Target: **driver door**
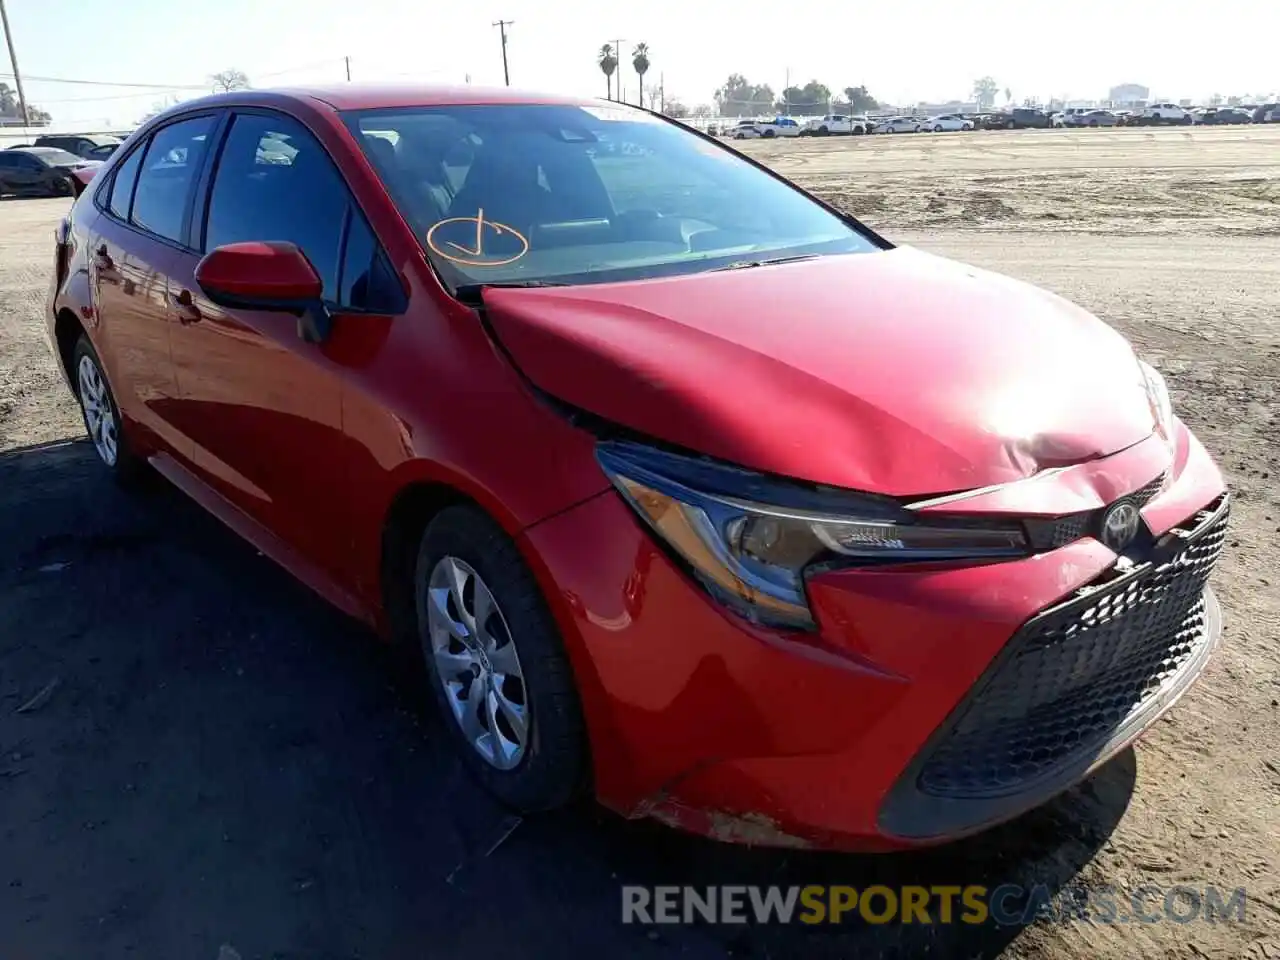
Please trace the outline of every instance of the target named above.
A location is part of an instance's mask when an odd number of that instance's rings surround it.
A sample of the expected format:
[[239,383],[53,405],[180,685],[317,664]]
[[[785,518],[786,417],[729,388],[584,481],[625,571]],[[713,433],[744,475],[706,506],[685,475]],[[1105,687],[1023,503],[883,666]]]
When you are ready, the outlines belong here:
[[[377,243],[323,145],[297,121],[280,113],[236,112],[211,175],[202,249],[178,256],[170,277],[170,304],[177,322],[172,326],[172,351],[179,391],[177,421],[193,444],[195,469],[203,480],[308,561],[341,583],[345,578],[349,547],[348,489],[355,447],[344,434],[342,416],[346,359],[361,340],[385,336],[386,327],[360,314],[371,260],[379,255]],[[285,241],[297,244],[324,281],[323,297],[335,315],[335,336],[329,343],[308,343],[299,336],[297,318],[289,313],[219,307],[202,293],[194,274],[202,253],[223,245],[251,241]]]

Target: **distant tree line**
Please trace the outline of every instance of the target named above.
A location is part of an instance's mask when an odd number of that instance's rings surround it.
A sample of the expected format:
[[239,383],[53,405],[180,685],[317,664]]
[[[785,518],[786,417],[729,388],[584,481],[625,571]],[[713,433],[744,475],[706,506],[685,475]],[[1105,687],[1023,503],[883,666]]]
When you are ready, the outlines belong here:
[[[22,111],[15,91],[4,82],[0,82],[0,120],[9,121],[15,120],[22,122]],[[27,118],[32,125],[44,125],[50,123],[51,115],[47,112],[27,103]]]
[[722,116],[759,115],[771,113],[783,113],[802,116],[821,116],[830,112],[861,113],[878,108],[879,102],[870,95],[865,85],[847,87],[837,93],[815,79],[801,86],[789,86],[778,95],[769,84],[753,84],[741,74],[733,73],[715,93],[716,104]]

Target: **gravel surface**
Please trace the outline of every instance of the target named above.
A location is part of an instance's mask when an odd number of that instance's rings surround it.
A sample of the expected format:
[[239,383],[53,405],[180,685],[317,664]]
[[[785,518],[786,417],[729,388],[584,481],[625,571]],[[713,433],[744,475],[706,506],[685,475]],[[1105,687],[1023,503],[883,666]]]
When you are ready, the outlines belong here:
[[[56,222],[66,201],[0,202],[0,957],[390,958],[435,956],[838,957],[882,955],[964,957],[1280,957],[1280,420],[1280,126],[1268,128],[1000,132],[745,143],[746,150],[895,239],[1037,282],[1076,300],[1119,328],[1169,377],[1177,409],[1223,464],[1235,495],[1231,540],[1214,582],[1226,614],[1226,644],[1200,684],[1146,737],[1080,788],[1014,823],[962,844],[911,856],[871,857],[742,850],[680,836],[655,825],[624,823],[590,805],[519,824],[473,788],[371,639],[168,488],[125,497],[103,479],[43,342],[40,324]],[[1030,927],[665,928],[652,932],[619,924],[620,883],[987,883],[1010,881],[1061,890],[1104,885],[1248,888],[1244,923],[1040,924]]]

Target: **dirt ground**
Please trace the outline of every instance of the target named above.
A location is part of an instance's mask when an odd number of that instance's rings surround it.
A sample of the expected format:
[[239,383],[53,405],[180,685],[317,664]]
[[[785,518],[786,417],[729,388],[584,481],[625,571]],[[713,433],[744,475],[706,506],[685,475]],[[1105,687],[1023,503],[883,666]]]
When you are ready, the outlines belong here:
[[[377,644],[170,490],[124,497],[99,475],[81,425],[41,340],[40,318],[60,201],[0,202],[0,959],[450,957],[803,957],[898,956],[1076,958],[1151,956],[1280,959],[1280,316],[1280,126],[1265,128],[1001,132],[745,143],[744,148],[892,238],[1027,279],[1071,297],[1115,325],[1169,377],[1177,409],[1224,466],[1235,495],[1231,540],[1214,582],[1224,608],[1227,641],[1200,684],[1143,740],[1078,789],[1018,821],[962,844],[912,856],[869,857],[746,850],[683,837],[656,825],[623,823],[588,804],[552,817],[513,822],[478,793],[392,677]],[[639,928],[620,924],[620,884],[1043,883],[1053,893],[1102,885],[1248,888],[1245,922],[1125,925],[1047,922],[1021,927]]]

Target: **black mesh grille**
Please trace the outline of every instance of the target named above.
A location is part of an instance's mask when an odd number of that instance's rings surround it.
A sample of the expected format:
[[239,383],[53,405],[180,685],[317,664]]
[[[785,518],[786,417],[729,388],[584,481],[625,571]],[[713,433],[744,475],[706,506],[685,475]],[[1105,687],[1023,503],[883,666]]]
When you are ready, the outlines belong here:
[[1140,508],[1145,506],[1159,494],[1167,478],[1167,473],[1163,471],[1160,475],[1129,496]]
[[1056,549],[1073,542],[1083,537],[1090,526],[1094,515],[1090,512],[1083,512],[1061,518],[1054,522],[1048,543],[1049,549]]
[[918,788],[933,796],[955,798],[997,797],[1020,791],[1054,771],[1063,762],[1103,746],[1117,727],[1146,703],[1206,644],[1204,588],[1223,545],[1228,520],[1225,506],[1220,512],[1205,510],[1188,523],[1189,531],[1174,531],[1159,560],[1124,572],[1117,569],[1109,580],[1083,588],[1075,597],[1028,622],[1010,641],[1003,656],[978,686],[920,768]]
[[[1106,508],[1101,508],[1062,516],[1051,519],[1030,519],[1025,522],[1033,548],[1041,550],[1058,549],[1091,533],[1095,534]],[[1161,492],[1167,478],[1167,472],[1162,472],[1159,476],[1132,493],[1120,498],[1130,500],[1141,510]]]

